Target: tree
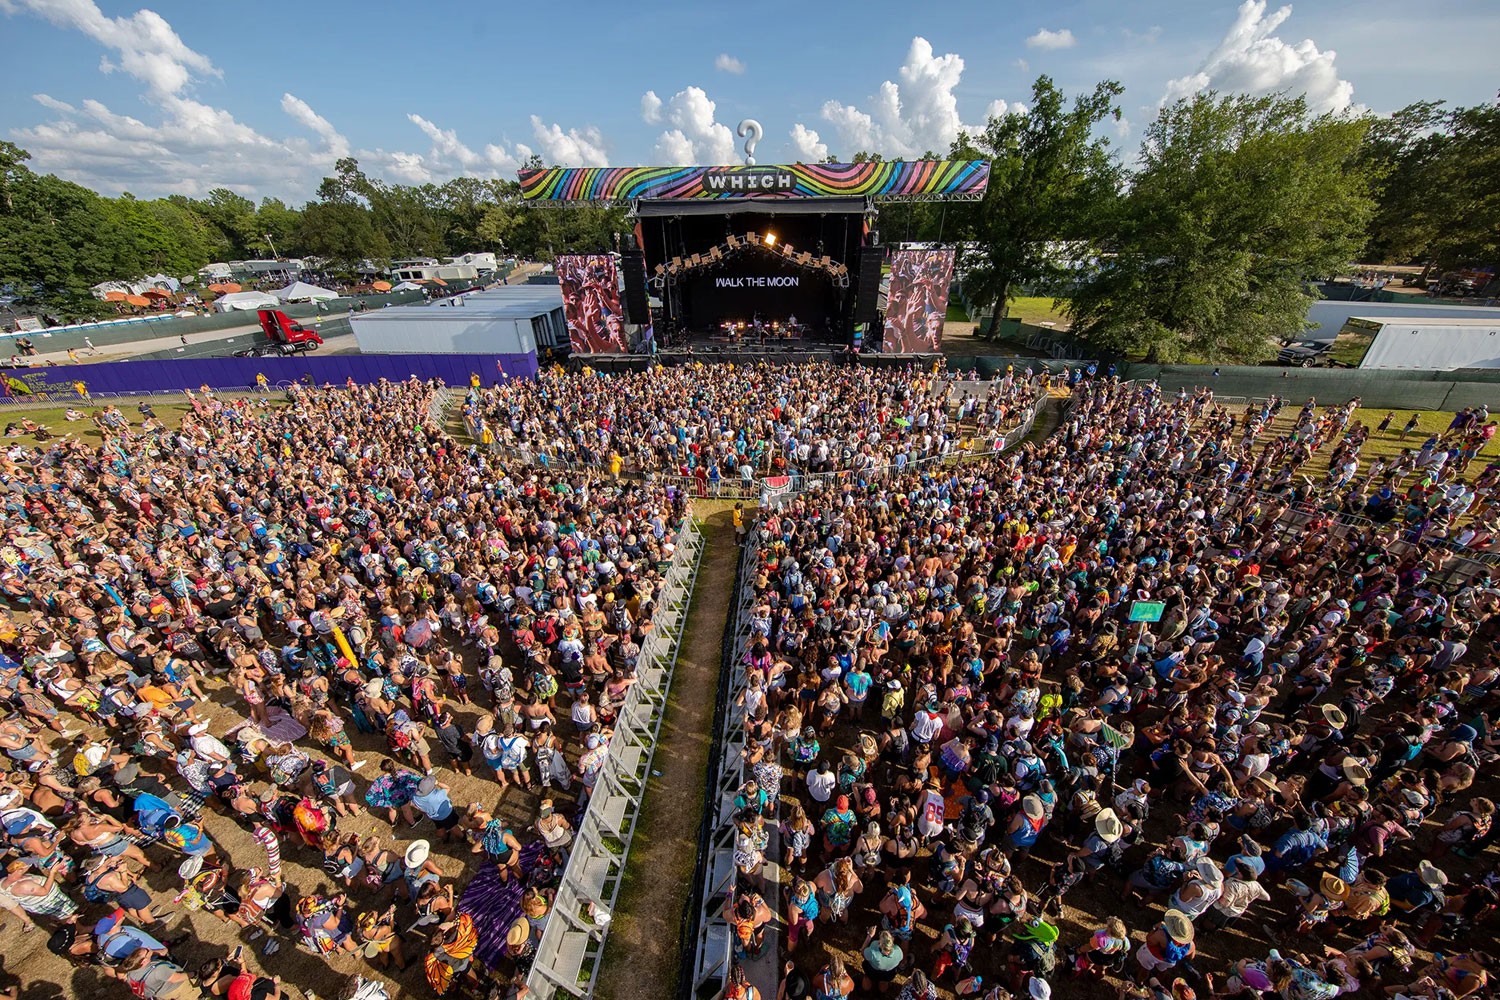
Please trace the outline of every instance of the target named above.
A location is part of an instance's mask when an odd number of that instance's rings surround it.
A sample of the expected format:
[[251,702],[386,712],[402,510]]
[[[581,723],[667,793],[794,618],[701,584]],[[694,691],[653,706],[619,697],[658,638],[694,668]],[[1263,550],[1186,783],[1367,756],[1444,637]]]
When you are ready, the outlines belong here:
[[1445,212],[1434,211],[1434,202],[1445,194],[1432,188],[1435,165],[1450,138],[1443,126],[1447,117],[1440,102],[1422,102],[1405,107],[1388,118],[1372,121],[1359,157],[1373,183],[1377,205],[1371,222],[1368,242],[1363,258],[1374,261],[1405,261],[1424,256],[1437,234],[1432,220]]
[[380,259],[389,257],[389,244],[375,228],[370,210],[365,205],[350,201],[309,202],[302,211],[294,237],[301,252],[326,259],[335,269],[350,272],[364,259]]
[[1375,180],[1377,204],[1364,257],[1376,261],[1428,260],[1441,269],[1500,263],[1500,129],[1500,103],[1444,110],[1441,102],[1421,102],[1371,124],[1360,159]]
[[1034,82],[1029,112],[991,118],[981,136],[959,135],[950,152],[954,159],[990,159],[990,185],[976,212],[958,211],[948,238],[977,243],[978,250],[959,261],[965,290],[974,304],[992,307],[991,331],[1020,287],[1051,289],[1065,276],[1066,259],[1056,251],[1059,243],[1092,239],[1116,196],[1121,171],[1108,139],[1097,134],[1096,127],[1107,120],[1120,118],[1118,99],[1124,89],[1114,81],[1100,82],[1091,93],[1076,96],[1071,105],[1049,77],[1042,75]]
[[268,197],[263,199],[254,216],[253,227],[261,240],[269,239],[280,253],[294,255],[300,252],[296,243],[297,230],[300,220],[300,212],[287,206],[278,199]]
[[1357,157],[1369,122],[1344,115],[1309,115],[1304,98],[1219,96],[1210,92],[1165,106],[1147,131],[1136,170],[1117,213],[1107,252],[1069,300],[1075,331],[1102,349],[1145,356],[1149,362],[1186,358],[1208,361],[1260,359],[1274,340],[1299,335],[1311,297],[1307,282],[1345,266],[1359,250],[1373,206],[1367,176]]

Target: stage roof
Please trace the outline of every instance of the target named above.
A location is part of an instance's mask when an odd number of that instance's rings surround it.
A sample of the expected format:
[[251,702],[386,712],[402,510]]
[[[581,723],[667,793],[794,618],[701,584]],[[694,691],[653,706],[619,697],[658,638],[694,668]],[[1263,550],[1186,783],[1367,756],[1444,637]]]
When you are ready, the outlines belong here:
[[866,200],[861,198],[809,198],[805,199],[746,199],[737,201],[649,200],[638,203],[636,213],[640,218],[707,215],[730,215],[751,213],[812,215],[850,213],[862,213],[866,207]]
[[582,202],[600,204],[621,204],[659,200],[783,202],[793,200],[840,198],[871,198],[881,201],[976,201],[983,197],[989,178],[989,161],[886,161],[845,164],[802,164],[767,166],[633,167],[523,169],[518,172],[524,201],[535,203]]

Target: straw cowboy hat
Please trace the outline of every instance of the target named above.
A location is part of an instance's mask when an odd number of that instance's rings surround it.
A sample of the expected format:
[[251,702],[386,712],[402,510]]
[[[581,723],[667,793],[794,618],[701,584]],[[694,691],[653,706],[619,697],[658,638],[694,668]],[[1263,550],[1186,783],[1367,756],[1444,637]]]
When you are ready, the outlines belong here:
[[1364,786],[1370,777],[1370,772],[1356,759],[1352,757],[1345,757],[1340,764],[1343,775],[1354,786]]
[[407,867],[414,868],[424,864],[430,854],[430,843],[424,839],[420,839],[411,843],[405,851],[404,859]]
[[1335,706],[1329,705],[1325,705],[1321,707],[1321,713],[1324,719],[1330,727],[1341,730],[1347,723],[1347,718],[1344,712]]
[[1095,818],[1095,827],[1096,833],[1105,844],[1113,844],[1123,836],[1123,823],[1112,808],[1105,808],[1098,813]]
[[1422,860],[1418,866],[1417,872],[1422,881],[1430,888],[1441,888],[1447,884],[1448,878],[1444,872],[1427,860]]
[[1191,943],[1194,939],[1194,929],[1191,919],[1183,911],[1172,909],[1166,912],[1162,922],[1164,929],[1171,939],[1181,944]]
[[1349,899],[1350,891],[1348,885],[1341,879],[1329,873],[1324,873],[1321,878],[1320,885],[1320,893],[1328,899],[1343,901]]
[[523,916],[517,918],[515,922],[511,924],[506,934],[506,945],[513,950],[520,949],[527,943],[531,933],[529,921]]
[[1034,795],[1027,795],[1022,801],[1022,809],[1025,815],[1032,820],[1037,820],[1042,818],[1044,814],[1044,807],[1041,799]]

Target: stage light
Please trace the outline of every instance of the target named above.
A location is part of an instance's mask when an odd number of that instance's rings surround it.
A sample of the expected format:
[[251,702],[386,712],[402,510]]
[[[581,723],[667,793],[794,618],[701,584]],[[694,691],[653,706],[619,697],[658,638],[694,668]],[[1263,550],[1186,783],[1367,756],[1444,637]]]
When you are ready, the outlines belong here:
[[765,237],[765,242],[767,246],[771,246],[775,244],[777,238],[774,233],[768,233]]

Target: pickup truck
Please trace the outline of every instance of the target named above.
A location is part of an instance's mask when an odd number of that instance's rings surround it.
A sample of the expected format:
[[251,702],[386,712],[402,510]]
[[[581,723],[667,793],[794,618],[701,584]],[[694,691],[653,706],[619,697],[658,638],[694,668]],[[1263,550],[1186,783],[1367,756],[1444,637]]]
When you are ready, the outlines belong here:
[[1279,351],[1277,359],[1278,363],[1285,366],[1312,367],[1330,360],[1329,356],[1335,344],[1330,341],[1297,341],[1289,343]]

